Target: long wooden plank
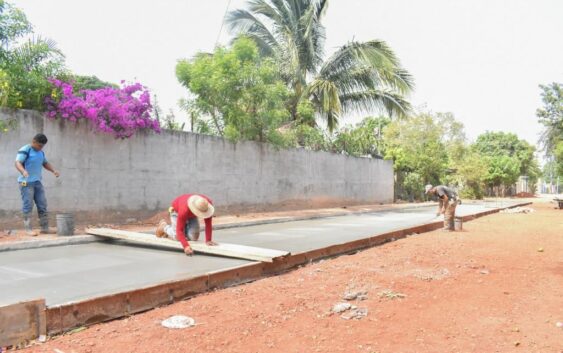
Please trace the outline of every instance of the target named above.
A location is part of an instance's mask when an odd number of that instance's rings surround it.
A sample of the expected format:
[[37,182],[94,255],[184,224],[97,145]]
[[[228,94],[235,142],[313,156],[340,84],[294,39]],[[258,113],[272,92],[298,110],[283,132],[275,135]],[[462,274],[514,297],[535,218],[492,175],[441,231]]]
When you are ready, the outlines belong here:
[[[192,242],[190,244],[194,252],[198,253],[222,256],[256,261],[271,262],[275,259],[289,255],[290,253],[285,251],[225,243],[220,243],[216,246],[208,246],[201,242]],[[166,238],[158,238],[154,236],[141,233],[105,228],[88,228],[85,233],[106,238],[116,239],[151,245],[156,245],[168,248],[183,250],[181,244],[177,241]]]

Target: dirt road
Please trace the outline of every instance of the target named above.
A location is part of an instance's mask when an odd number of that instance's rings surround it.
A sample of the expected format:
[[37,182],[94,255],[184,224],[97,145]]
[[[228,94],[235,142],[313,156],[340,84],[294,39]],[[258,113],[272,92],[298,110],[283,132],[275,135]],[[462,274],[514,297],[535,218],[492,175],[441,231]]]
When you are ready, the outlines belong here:
[[[268,278],[249,284],[205,294],[189,300],[125,319],[94,326],[81,332],[54,338],[46,343],[28,348],[25,352],[136,352],[382,352],[556,352],[563,352],[563,328],[556,325],[563,320],[563,211],[555,210],[551,204],[536,204],[532,214],[497,214],[464,224],[464,231],[453,234],[438,231],[404,239],[352,255],[322,261],[279,276]],[[366,300],[351,300],[350,304],[367,309],[367,317],[346,320],[331,312],[332,306],[343,301],[345,292],[367,291]],[[162,327],[159,322],[173,315],[186,315],[194,318],[199,325],[193,328],[173,330]]]

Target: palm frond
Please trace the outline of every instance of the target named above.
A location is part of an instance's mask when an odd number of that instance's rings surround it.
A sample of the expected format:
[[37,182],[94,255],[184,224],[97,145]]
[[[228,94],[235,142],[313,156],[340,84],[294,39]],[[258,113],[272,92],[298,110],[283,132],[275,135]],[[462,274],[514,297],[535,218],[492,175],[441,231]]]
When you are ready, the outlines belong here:
[[341,101],[338,88],[332,81],[317,79],[309,85],[305,94],[306,97],[310,97],[313,103],[316,107],[319,114],[327,123],[329,130],[332,131],[338,124],[338,118],[342,111]]
[[238,31],[240,34],[245,35],[255,40],[263,53],[273,53],[279,46],[279,44],[274,36],[263,22],[247,10],[236,10],[229,13],[227,19],[227,24],[231,31]]
[[21,63],[23,66],[29,69],[49,59],[60,59],[64,58],[64,54],[62,52],[57,46],[55,41],[51,39],[38,37],[34,37],[13,50],[10,54],[13,61]]
[[409,73],[401,67],[400,63],[386,43],[379,41],[371,41],[369,42],[351,42],[342,47],[327,60],[320,71],[319,76],[336,82],[341,82],[343,89],[347,86],[353,87],[357,85],[353,82],[358,78],[365,87],[370,89],[383,88],[388,88],[404,94],[410,93],[414,87],[414,83]]
[[340,100],[342,107],[342,111],[344,114],[352,112],[359,112],[370,113],[376,110],[382,111],[386,113],[391,117],[405,118],[412,109],[410,104],[402,95],[392,91],[384,90],[370,90],[368,91],[358,92],[340,95]]

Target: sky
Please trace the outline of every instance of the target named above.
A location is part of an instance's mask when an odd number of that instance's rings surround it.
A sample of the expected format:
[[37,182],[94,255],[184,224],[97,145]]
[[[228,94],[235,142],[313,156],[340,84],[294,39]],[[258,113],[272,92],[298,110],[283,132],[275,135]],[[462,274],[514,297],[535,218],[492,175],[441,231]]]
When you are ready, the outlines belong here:
[[[410,99],[414,106],[436,112],[452,112],[458,120],[464,123],[468,138],[472,140],[485,131],[511,131],[536,146],[541,128],[534,113],[541,105],[539,84],[563,81],[563,0],[552,0],[331,0],[324,21],[327,31],[326,56],[348,41],[378,39],[386,41],[399,57],[403,65],[414,77],[416,88]],[[177,107],[178,99],[187,96],[187,92],[175,78],[175,66],[178,59],[191,57],[199,51],[212,51],[216,44],[228,44],[231,37],[226,28],[220,29],[225,11],[245,7],[245,0],[186,0],[104,0],[88,1],[66,0],[9,0],[25,12],[38,34],[55,40],[65,55],[68,68],[77,74],[97,76],[101,79],[114,82],[138,80],[155,94],[164,113],[173,109],[180,120],[187,118]],[[340,120],[343,124],[356,122],[363,116],[350,116]]]

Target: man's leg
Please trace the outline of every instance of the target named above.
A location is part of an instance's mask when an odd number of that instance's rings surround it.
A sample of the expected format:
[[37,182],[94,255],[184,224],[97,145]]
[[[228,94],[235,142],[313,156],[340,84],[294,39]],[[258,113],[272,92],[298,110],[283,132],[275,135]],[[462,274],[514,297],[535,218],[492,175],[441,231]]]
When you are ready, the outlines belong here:
[[451,230],[455,230],[455,214],[456,208],[458,204],[458,201],[454,201],[450,206],[451,218]]
[[198,241],[200,233],[200,229],[199,222],[198,218],[192,218],[187,222],[186,229],[186,233],[188,236],[189,240]]
[[24,225],[25,232],[29,235],[35,235],[32,230],[31,213],[33,209],[34,189],[32,185],[22,186],[21,183],[19,187],[22,199],[22,211],[23,215]]
[[452,220],[450,210],[451,203],[449,202],[444,206],[446,209],[444,213],[444,226],[443,230],[450,230],[450,222],[452,222]]
[[41,232],[43,234],[49,234],[49,223],[47,207],[47,202],[44,188],[41,182],[36,182],[34,185],[34,200],[37,207],[38,214],[40,222]]
[[176,236],[177,218],[177,213],[175,212],[171,212],[170,215],[171,224],[164,227],[164,231],[169,238],[176,240]]
[[444,218],[444,229],[450,230],[454,230],[455,209],[457,205],[456,201],[450,202],[447,206]]

